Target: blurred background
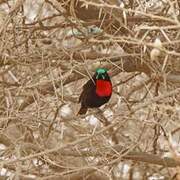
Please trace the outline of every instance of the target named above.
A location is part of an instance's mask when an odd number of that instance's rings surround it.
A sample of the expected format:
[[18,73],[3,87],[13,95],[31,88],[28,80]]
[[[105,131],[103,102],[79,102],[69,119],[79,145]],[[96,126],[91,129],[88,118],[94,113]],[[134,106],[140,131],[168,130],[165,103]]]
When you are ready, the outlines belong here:
[[[88,180],[159,180],[180,179],[180,87],[180,2],[176,0],[48,0],[0,0],[0,146],[0,179],[30,180],[34,179]],[[82,116],[76,114],[80,107],[78,99],[84,85],[99,67],[107,68],[113,84],[113,94],[110,101],[98,109],[89,109],[87,114]]]

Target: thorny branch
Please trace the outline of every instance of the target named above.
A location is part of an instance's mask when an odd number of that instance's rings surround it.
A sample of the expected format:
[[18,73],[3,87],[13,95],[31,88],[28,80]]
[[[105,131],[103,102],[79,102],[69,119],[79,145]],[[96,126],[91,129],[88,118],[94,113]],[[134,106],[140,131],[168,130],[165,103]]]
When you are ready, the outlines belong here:
[[[66,1],[48,0],[42,1],[18,0],[16,1],[0,1],[0,138],[0,166],[6,170],[4,177],[13,177],[23,179],[32,179],[32,176],[39,179],[97,179],[109,179],[125,177],[131,177],[138,171],[139,179],[153,177],[157,173],[156,166],[161,165],[158,176],[163,174],[164,178],[169,179],[179,176],[179,115],[180,53],[179,28],[179,1],[160,1],[152,0],[152,5],[145,1],[125,0],[120,2],[108,0],[104,2],[91,0],[80,0]],[[113,83],[113,95],[110,102],[100,109],[89,110],[85,116],[76,116],[79,108],[77,101],[83,85],[90,77],[98,67],[107,67]],[[125,172],[123,167],[128,167],[129,170]]]

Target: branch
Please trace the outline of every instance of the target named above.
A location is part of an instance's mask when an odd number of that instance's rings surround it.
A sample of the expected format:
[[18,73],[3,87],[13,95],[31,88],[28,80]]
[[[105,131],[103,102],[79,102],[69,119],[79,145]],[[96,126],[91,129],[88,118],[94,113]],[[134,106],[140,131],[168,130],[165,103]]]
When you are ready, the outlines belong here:
[[121,145],[117,145],[113,146],[98,148],[98,149],[93,148],[89,148],[89,150],[84,150],[78,149],[77,151],[76,145],[80,145],[82,143],[86,142],[91,139],[109,130],[114,127],[119,127],[123,122],[118,121],[109,125],[95,133],[91,135],[72,142],[68,143],[67,144],[58,146],[54,148],[45,150],[38,153],[32,154],[28,156],[22,157],[18,159],[1,161],[0,165],[2,166],[16,163],[20,161],[24,161],[35,158],[52,153],[57,152],[61,153],[62,156],[74,156],[72,157],[92,156],[96,157],[98,156],[102,157],[102,156],[106,155],[106,157],[115,158],[119,158],[128,160],[144,162],[167,167],[173,167],[180,166],[180,161],[177,160],[172,158],[164,157],[159,155],[149,154],[145,152],[138,152],[133,150],[129,152],[128,153],[128,149],[124,149]]

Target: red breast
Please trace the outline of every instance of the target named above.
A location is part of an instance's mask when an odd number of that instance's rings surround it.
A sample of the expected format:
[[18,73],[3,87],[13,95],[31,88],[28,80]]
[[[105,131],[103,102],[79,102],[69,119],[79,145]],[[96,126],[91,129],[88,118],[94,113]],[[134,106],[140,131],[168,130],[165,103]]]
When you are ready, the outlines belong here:
[[97,80],[96,83],[96,93],[98,96],[105,97],[110,96],[112,93],[112,85],[110,81],[104,80]]

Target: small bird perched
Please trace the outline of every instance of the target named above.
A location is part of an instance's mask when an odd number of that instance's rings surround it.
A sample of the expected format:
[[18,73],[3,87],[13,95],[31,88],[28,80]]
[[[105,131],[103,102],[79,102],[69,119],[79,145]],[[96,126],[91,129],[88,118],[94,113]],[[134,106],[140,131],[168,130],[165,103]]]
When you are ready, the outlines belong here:
[[109,76],[107,72],[107,69],[103,68],[100,68],[96,69],[96,72],[90,80],[83,86],[83,90],[79,98],[79,103],[81,103],[81,107],[78,113],[79,114],[86,114],[88,108],[92,108],[99,107],[108,102],[111,96],[112,92],[112,84]]

